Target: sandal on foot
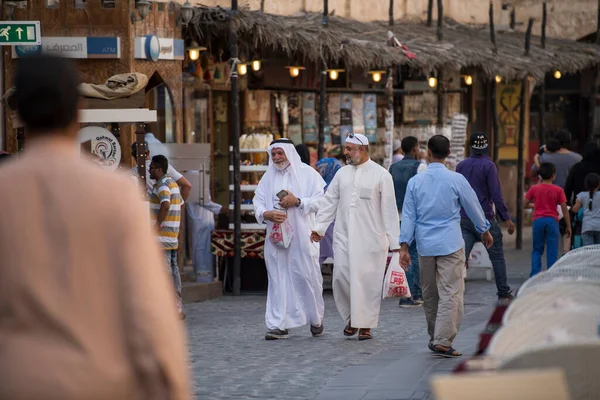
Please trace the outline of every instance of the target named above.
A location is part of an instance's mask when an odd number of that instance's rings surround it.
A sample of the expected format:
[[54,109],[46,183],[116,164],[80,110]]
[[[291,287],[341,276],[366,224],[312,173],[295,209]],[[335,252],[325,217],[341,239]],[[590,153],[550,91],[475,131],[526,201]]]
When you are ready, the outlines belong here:
[[371,333],[370,329],[360,329],[359,332],[358,340],[360,341],[373,339],[372,333]]
[[348,337],[356,335],[357,331],[358,333],[358,328],[352,328],[349,322],[343,330],[344,336],[348,336]]
[[323,324],[321,322],[321,325],[317,326],[310,325],[310,331],[313,337],[316,337],[322,335],[324,330]]
[[432,342],[429,342],[428,345],[428,349],[433,352],[435,353],[436,351],[434,346]]
[[451,347],[447,349],[449,350],[444,350],[440,348],[433,345],[434,356],[437,356],[445,358],[454,358],[462,356],[462,354],[457,351],[453,348]]

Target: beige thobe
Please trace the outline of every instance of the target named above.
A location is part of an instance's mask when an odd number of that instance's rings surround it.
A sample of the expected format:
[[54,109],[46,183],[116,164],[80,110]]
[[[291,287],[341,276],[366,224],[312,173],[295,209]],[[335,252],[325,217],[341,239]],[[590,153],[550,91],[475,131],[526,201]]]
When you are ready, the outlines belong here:
[[23,157],[0,166],[0,323],[0,399],[112,400],[189,399],[187,356],[182,323],[178,320],[172,286],[168,279],[163,257],[150,228],[148,212],[141,199],[141,191],[128,175],[106,172],[88,161],[81,159],[72,141],[56,139],[32,143]]

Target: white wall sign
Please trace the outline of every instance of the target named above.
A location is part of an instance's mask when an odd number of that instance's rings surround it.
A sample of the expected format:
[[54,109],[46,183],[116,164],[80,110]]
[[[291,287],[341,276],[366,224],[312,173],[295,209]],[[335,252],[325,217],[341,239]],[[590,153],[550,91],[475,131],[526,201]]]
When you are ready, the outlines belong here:
[[[160,52],[158,58],[160,60],[184,60],[184,41],[180,39],[166,38],[158,38],[159,40]],[[148,40],[146,36],[142,37],[134,37],[134,59],[148,59],[146,41]]]
[[85,37],[42,37],[42,52],[46,54],[50,54],[68,58],[85,59],[87,58],[87,41]]
[[121,148],[119,143],[115,136],[109,131],[101,127],[95,126],[89,126],[81,129],[78,133],[78,140],[80,144],[91,142],[90,144],[91,152],[98,157],[97,163],[106,170],[113,171],[117,169],[121,158]]

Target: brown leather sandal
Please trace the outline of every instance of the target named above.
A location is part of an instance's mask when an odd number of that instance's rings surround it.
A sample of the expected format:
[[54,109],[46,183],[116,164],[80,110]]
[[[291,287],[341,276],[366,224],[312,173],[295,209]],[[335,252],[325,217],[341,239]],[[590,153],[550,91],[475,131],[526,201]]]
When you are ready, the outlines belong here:
[[360,329],[359,332],[358,340],[360,341],[373,339],[372,332],[371,334],[371,329]]
[[357,331],[358,333],[358,328],[355,328],[351,327],[351,323],[349,322],[346,326],[343,331],[344,335],[350,337],[356,335]]

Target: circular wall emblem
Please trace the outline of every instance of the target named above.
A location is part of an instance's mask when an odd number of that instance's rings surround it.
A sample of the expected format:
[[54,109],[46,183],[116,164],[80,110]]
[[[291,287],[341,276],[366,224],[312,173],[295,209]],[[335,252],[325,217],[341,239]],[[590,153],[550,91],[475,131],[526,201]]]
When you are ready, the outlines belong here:
[[119,165],[121,157],[121,148],[119,143],[115,136],[109,131],[101,127],[95,126],[89,126],[81,129],[78,133],[78,139],[81,151],[90,153],[96,156],[97,158],[96,162],[106,170],[113,171],[117,169]]
[[156,62],[159,58],[160,52],[160,42],[158,36],[152,34],[150,35],[146,35],[146,40],[145,44],[146,50],[146,56],[148,60]]
[[35,45],[17,45],[19,46],[15,46],[15,52],[19,58],[27,55],[32,55],[41,53],[41,46]]

